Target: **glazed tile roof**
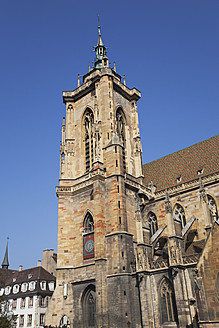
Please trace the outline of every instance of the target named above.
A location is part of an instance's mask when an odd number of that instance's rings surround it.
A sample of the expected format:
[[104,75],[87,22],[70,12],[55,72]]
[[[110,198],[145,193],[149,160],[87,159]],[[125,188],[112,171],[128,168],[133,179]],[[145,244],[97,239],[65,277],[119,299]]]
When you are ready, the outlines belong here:
[[[156,191],[162,190],[199,178],[198,171],[203,169],[203,173],[199,176],[203,177],[215,173],[219,171],[219,135],[216,136],[171,154],[149,163],[143,165],[144,183],[147,187],[151,180],[156,187]],[[181,181],[177,183],[177,179],[181,176]]]

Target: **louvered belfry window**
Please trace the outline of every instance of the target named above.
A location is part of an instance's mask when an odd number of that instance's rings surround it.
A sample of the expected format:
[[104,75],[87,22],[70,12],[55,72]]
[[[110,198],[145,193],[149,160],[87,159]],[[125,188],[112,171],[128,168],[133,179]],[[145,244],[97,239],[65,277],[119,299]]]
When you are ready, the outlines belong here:
[[118,108],[116,112],[116,132],[119,137],[123,147],[122,149],[123,165],[124,173],[126,170],[125,152],[125,122],[123,110],[120,108]]
[[88,107],[85,112],[84,119],[85,137],[85,164],[86,172],[90,170],[92,168],[93,158],[93,128],[94,118],[93,113]]

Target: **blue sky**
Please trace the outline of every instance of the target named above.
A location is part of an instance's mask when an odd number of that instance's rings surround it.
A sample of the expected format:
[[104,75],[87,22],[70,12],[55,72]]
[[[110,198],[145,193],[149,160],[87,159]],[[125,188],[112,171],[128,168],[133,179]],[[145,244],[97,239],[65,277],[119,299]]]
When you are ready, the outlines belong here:
[[77,74],[85,74],[88,70],[88,62],[94,59],[92,48],[97,43],[97,15],[99,13],[103,40],[108,49],[108,56],[112,64],[116,61],[117,71],[120,75],[126,74],[127,87],[135,87],[142,92],[142,98],[138,104],[144,163],[151,161],[218,134],[219,74],[219,0],[183,0],[101,1],[72,1],[68,0],[8,1],[2,0],[0,13],[1,58],[0,91],[1,127],[0,131],[2,144],[1,159],[1,198],[0,261],[3,260],[7,236],[9,235],[9,250],[10,268],[17,269],[20,264],[26,268],[35,266],[45,248],[56,248],[57,222],[57,200],[54,187],[58,184],[60,129],[65,110],[62,100],[62,90],[74,90],[77,86]]

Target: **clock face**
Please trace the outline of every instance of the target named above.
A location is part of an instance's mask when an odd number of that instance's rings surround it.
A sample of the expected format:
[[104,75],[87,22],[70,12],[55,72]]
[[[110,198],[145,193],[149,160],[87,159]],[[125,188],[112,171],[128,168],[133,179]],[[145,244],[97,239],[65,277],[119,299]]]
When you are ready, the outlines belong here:
[[84,259],[86,259],[93,258],[94,256],[94,246],[95,248],[94,241],[94,234],[93,232],[88,234],[87,234],[83,236],[84,251],[83,253]]
[[86,242],[85,247],[86,251],[89,253],[93,251],[94,247],[94,243],[92,239],[90,239]]

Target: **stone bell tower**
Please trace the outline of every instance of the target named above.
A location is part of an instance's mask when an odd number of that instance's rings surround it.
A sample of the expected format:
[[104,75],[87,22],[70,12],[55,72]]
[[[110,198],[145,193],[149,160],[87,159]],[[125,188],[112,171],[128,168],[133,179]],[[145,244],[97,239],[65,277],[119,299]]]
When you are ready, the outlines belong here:
[[98,26],[98,42],[95,48],[96,58],[94,65],[87,74],[83,76],[83,83],[73,91],[63,91],[63,101],[66,106],[66,116],[63,120],[62,127],[62,137],[60,147],[60,177],[57,189],[58,202],[58,236],[57,259],[57,278],[56,289],[50,303],[46,319],[46,325],[61,326],[65,324],[69,327],[141,327],[141,322],[136,278],[132,274],[132,267],[135,261],[135,250],[138,236],[142,234],[141,227],[138,223],[136,196],[142,201],[151,197],[150,190],[142,185],[142,153],[137,110],[137,102],[141,96],[137,88],[130,89],[121,81],[122,79],[115,69],[110,68],[105,47],[101,37],[100,26]]

